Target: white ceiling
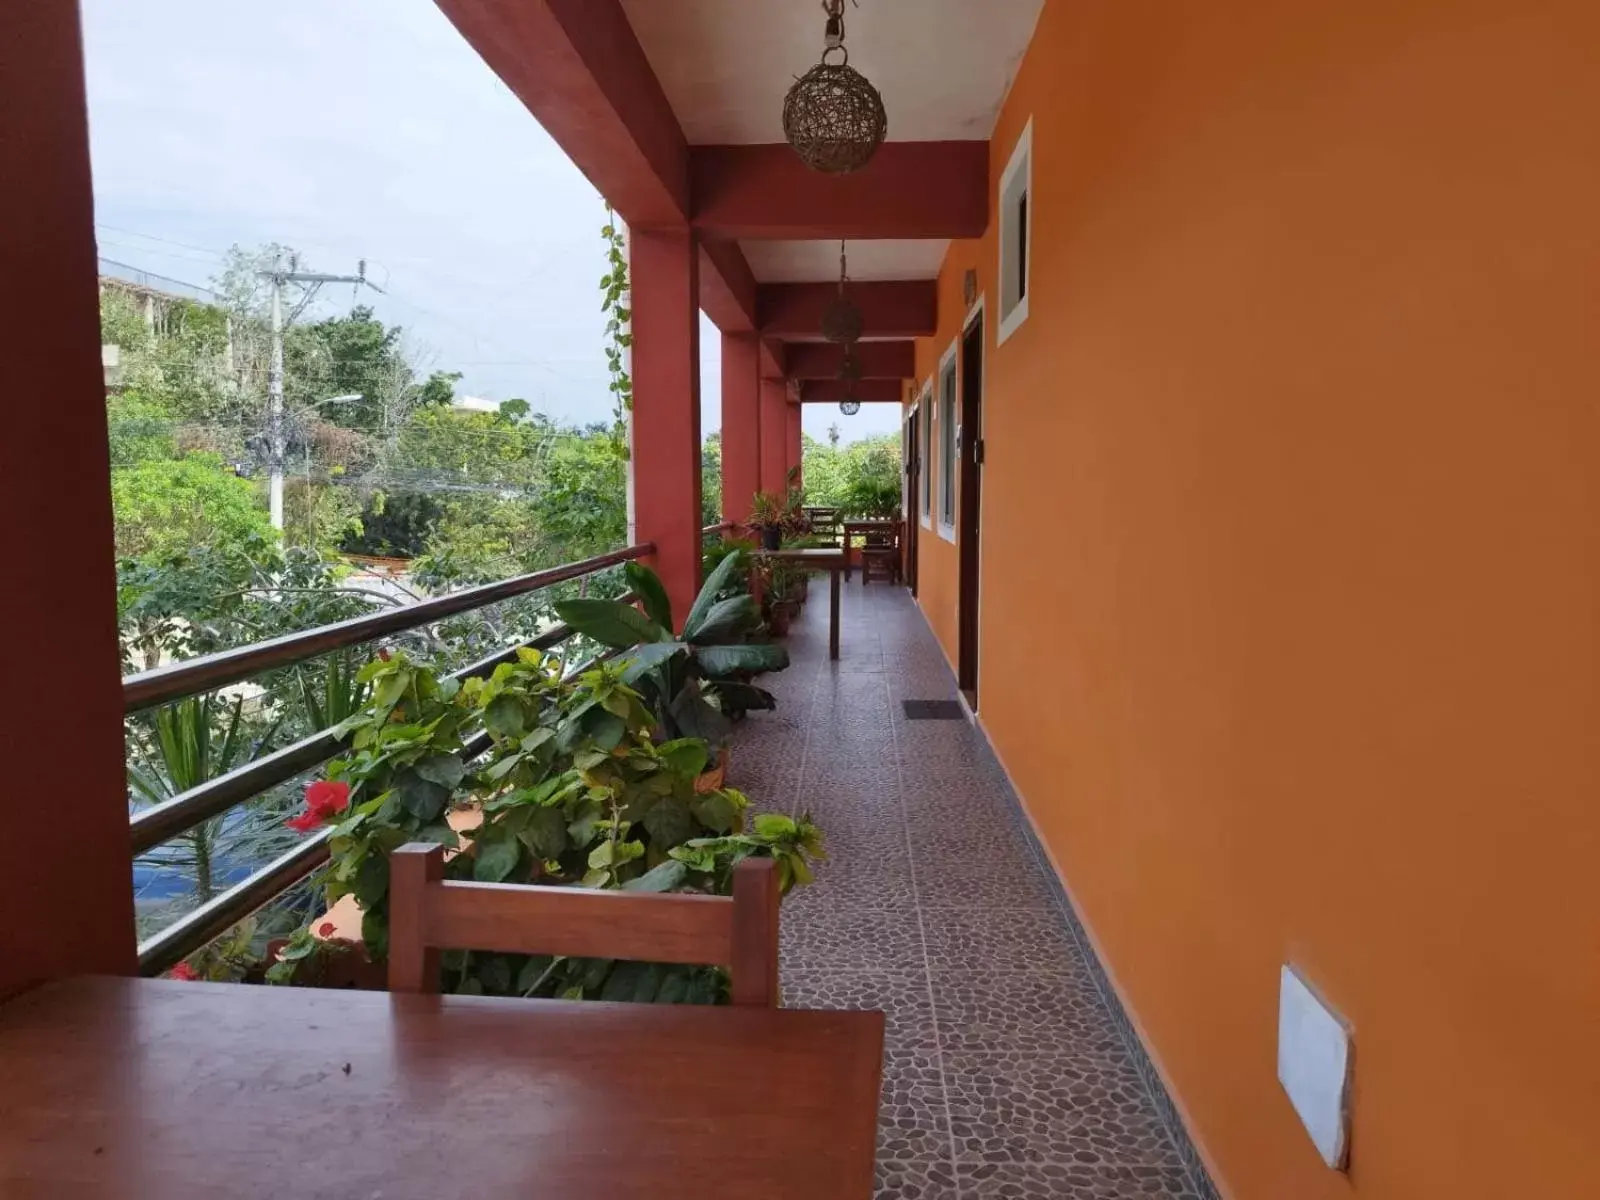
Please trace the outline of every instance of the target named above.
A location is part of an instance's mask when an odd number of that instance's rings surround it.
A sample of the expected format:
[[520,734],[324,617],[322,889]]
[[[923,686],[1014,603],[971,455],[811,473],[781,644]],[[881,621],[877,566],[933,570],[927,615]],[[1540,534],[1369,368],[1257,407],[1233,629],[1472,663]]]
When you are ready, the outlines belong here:
[[[839,275],[839,242],[835,240],[743,240],[740,245],[757,282],[835,282]],[[949,243],[942,239],[881,239],[851,241],[846,244],[849,278],[860,281],[936,278]]]
[[[621,0],[633,28],[691,144],[780,143],[782,99],[794,79],[819,61],[825,17],[817,0]],[[860,6],[845,5],[846,41],[851,63],[879,88],[886,104],[889,140],[982,140],[990,137],[1001,103],[1033,31],[1043,0],[860,0]]]

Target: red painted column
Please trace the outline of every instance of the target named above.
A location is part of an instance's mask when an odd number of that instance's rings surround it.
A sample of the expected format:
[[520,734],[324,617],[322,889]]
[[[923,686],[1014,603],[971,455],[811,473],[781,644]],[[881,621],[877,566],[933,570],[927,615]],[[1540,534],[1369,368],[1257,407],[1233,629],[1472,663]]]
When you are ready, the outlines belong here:
[[760,394],[761,490],[781,496],[785,493],[788,461],[788,410],[787,389],[784,380],[763,377],[760,382]]
[[801,403],[790,403],[788,407],[786,418],[786,447],[788,468],[792,471],[803,466],[802,409]]
[[0,879],[0,998],[48,979],[84,973],[131,973],[135,966],[135,938],[123,751],[108,442],[98,316],[97,271],[78,4],[69,1],[0,4],[0,110],[5,113],[0,155],[0,257],[13,279],[26,279],[29,296],[7,317],[6,370],[15,395],[49,399],[11,405],[0,441],[0,504],[9,515],[4,586],[0,586],[0,627],[8,631],[4,688],[0,688],[0,759],[9,765],[2,803],[16,820],[25,810],[48,815],[63,855],[47,851],[48,840],[8,853]]
[[722,334],[721,383],[722,514],[725,520],[743,522],[748,518],[751,500],[761,488],[760,465],[760,406],[759,343],[756,334]]
[[691,233],[685,230],[629,232],[632,321],[632,371],[634,398],[631,459],[635,541],[656,543],[654,565],[666,586],[677,622],[684,621],[700,585],[701,531],[700,407],[698,365],[698,252]]

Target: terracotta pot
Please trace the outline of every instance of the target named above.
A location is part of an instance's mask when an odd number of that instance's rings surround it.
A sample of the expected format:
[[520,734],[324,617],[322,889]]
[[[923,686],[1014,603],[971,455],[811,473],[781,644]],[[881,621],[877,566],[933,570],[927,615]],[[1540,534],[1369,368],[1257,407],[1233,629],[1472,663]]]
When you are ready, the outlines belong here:
[[784,636],[789,632],[791,617],[791,613],[788,603],[784,601],[776,601],[771,604],[768,616],[768,624],[771,631],[775,636]]

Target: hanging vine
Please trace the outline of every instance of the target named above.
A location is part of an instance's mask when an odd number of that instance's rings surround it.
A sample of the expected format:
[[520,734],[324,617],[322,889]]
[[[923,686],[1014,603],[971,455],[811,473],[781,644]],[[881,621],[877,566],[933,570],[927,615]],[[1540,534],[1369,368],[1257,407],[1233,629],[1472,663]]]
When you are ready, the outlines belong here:
[[600,283],[603,296],[602,311],[607,315],[605,352],[610,379],[608,386],[613,402],[613,442],[620,457],[628,458],[628,426],[633,404],[632,381],[626,365],[626,353],[631,344],[628,265],[624,238],[609,204],[607,204],[607,221],[600,232],[606,244],[607,270]]

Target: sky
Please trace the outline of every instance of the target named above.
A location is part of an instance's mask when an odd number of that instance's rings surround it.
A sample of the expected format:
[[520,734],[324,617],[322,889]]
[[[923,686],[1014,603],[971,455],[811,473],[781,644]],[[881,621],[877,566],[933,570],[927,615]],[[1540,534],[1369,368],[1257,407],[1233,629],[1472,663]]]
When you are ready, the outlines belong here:
[[[604,201],[429,0],[285,0],[273,5],[192,0],[82,0],[98,234],[101,257],[202,287],[211,283],[228,248],[278,242],[301,251],[303,269],[353,275],[361,259],[383,294],[330,285],[319,300],[317,315],[332,315],[359,301],[407,331],[408,345],[422,368],[462,371],[461,392],[498,401],[520,395],[536,409],[576,423],[609,419],[598,278],[604,273]],[[846,441],[898,428],[898,405],[869,405],[849,419],[830,406],[806,406],[805,429],[819,439],[837,422]],[[702,317],[701,382],[703,432],[720,426],[719,337]]]

